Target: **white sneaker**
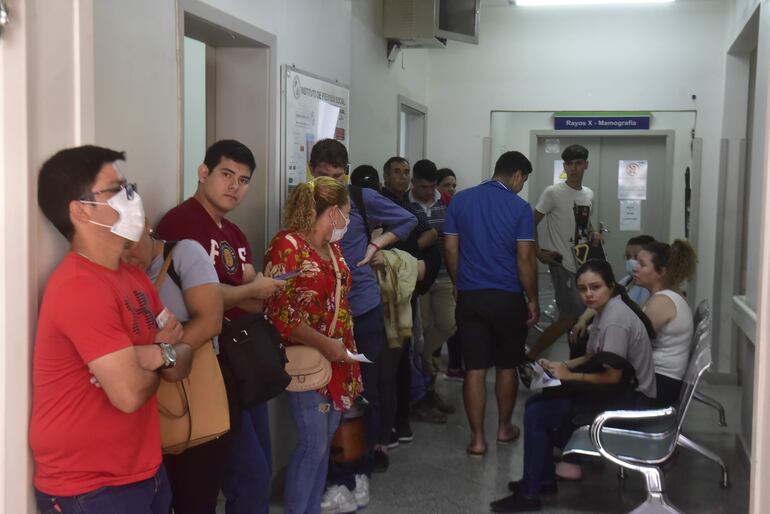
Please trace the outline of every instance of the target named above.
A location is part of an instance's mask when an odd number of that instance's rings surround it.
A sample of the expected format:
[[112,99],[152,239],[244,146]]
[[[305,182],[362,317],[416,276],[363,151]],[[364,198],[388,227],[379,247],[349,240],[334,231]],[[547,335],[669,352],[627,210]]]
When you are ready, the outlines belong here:
[[351,491],[345,485],[336,485],[328,487],[321,500],[321,514],[346,514],[355,512],[357,509],[356,499]]
[[355,477],[356,486],[353,493],[356,503],[359,508],[363,508],[367,506],[370,500],[369,487],[369,478],[364,474],[356,474]]

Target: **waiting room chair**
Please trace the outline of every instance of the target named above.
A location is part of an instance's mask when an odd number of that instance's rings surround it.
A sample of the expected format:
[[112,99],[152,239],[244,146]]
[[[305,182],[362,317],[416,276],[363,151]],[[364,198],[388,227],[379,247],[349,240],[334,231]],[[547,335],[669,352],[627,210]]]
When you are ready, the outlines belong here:
[[[708,331],[701,335],[700,350],[692,355],[684,378],[684,384],[677,406],[663,409],[636,411],[607,411],[599,415],[590,426],[581,427],[573,434],[563,451],[563,455],[574,454],[600,456],[624,468],[642,473],[645,478],[647,499],[630,514],[644,514],[677,513],[681,512],[670,503],[665,493],[663,474],[660,466],[671,460],[678,444],[690,448],[688,443],[680,441],[682,425],[700,378],[711,365],[710,336]],[[612,421],[622,423],[622,428],[605,425]]]
[[[697,390],[695,394],[695,399],[715,409],[718,414],[718,425],[722,427],[727,426],[725,409],[719,401]],[[697,330],[706,320],[710,325],[711,317],[711,313],[708,301],[704,299],[699,304],[694,314],[693,325]]]

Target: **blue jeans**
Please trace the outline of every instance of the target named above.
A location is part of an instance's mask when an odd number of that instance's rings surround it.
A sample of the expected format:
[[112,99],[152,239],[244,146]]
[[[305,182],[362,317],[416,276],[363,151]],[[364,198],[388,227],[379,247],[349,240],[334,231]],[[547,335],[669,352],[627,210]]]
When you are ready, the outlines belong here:
[[539,498],[541,486],[554,483],[556,478],[552,452],[554,447],[564,447],[577,426],[589,423],[602,411],[620,409],[645,409],[650,407],[650,400],[639,392],[619,390],[610,394],[600,388],[582,394],[570,395],[559,394],[559,390],[555,388],[529,398],[526,404],[524,416],[524,468],[523,477],[519,485],[519,494],[531,498]]
[[554,462],[552,456],[554,444],[553,435],[556,430],[562,428],[565,423],[569,421],[572,411],[572,399],[564,397],[547,397],[541,394],[537,394],[529,399],[526,404],[524,416],[524,446],[523,477],[519,484],[518,493],[526,497],[539,498],[541,485],[554,483],[556,479]]
[[272,468],[271,444],[267,403],[266,402],[241,411],[241,425],[231,442],[222,485],[222,490],[226,498],[226,514],[267,514],[269,510],[270,487]]
[[157,473],[151,478],[135,483],[118,486],[106,486],[78,496],[52,496],[35,490],[36,502],[41,514],[168,514],[171,502],[171,489],[162,464]]
[[365,417],[367,444],[369,451],[379,440],[381,401],[380,394],[380,387],[381,355],[388,347],[384,326],[384,317],[381,305],[369,311],[354,318],[354,335],[358,352],[363,354],[375,364],[365,364],[360,366],[362,381],[364,388],[363,396],[369,404]]
[[341,419],[341,411],[335,410],[330,400],[315,391],[305,392],[286,392],[297,433],[297,445],[294,450],[287,470],[284,499],[284,510],[286,514],[316,514],[320,512],[320,504],[325,485],[328,467],[331,441]]

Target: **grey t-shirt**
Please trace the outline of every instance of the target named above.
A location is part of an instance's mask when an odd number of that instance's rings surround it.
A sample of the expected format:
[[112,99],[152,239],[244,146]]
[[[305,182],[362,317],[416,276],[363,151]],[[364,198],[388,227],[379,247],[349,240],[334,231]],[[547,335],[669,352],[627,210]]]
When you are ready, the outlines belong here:
[[602,311],[594,320],[587,345],[588,353],[610,352],[622,357],[629,362],[634,369],[639,384],[637,390],[649,398],[656,398],[656,385],[652,357],[652,346],[644,325],[637,315],[624,303],[619,295],[610,299]]
[[[208,255],[201,245],[196,240],[180,240],[173,249],[173,266],[181,280],[182,286],[184,290],[208,283],[219,283],[216,271],[211,262]],[[162,303],[171,313],[175,315],[180,323],[184,323],[190,320],[190,315],[184,302],[183,291],[179,289],[172,279],[167,275],[162,284],[159,293]],[[147,271],[148,275],[153,282],[157,278],[163,265],[164,258],[162,253],[155,257]]]

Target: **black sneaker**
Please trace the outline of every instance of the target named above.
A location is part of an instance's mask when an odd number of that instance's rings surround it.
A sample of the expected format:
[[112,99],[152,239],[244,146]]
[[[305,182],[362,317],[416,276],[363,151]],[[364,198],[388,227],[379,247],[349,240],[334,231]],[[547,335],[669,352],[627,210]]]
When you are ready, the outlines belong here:
[[379,473],[387,471],[389,464],[389,458],[388,454],[380,450],[374,450],[373,455],[372,471]]
[[417,420],[434,424],[447,424],[447,419],[446,414],[431,406],[428,402],[423,399],[414,404],[411,410],[411,415]]
[[542,503],[539,498],[529,498],[515,494],[512,494],[504,498],[491,502],[490,505],[492,511],[498,513],[506,513],[527,512],[538,511],[542,510]]
[[395,448],[399,446],[399,438],[398,433],[395,428],[391,430],[391,434],[390,439],[387,445],[387,449],[391,449]]
[[399,443],[407,443],[412,442],[414,438],[410,425],[406,422],[399,426],[394,429]]
[[[558,487],[556,482],[549,484],[541,484],[540,493],[542,495],[546,495],[553,494],[557,493]],[[508,484],[508,490],[515,494],[518,493],[519,483],[521,481],[510,481]]]

